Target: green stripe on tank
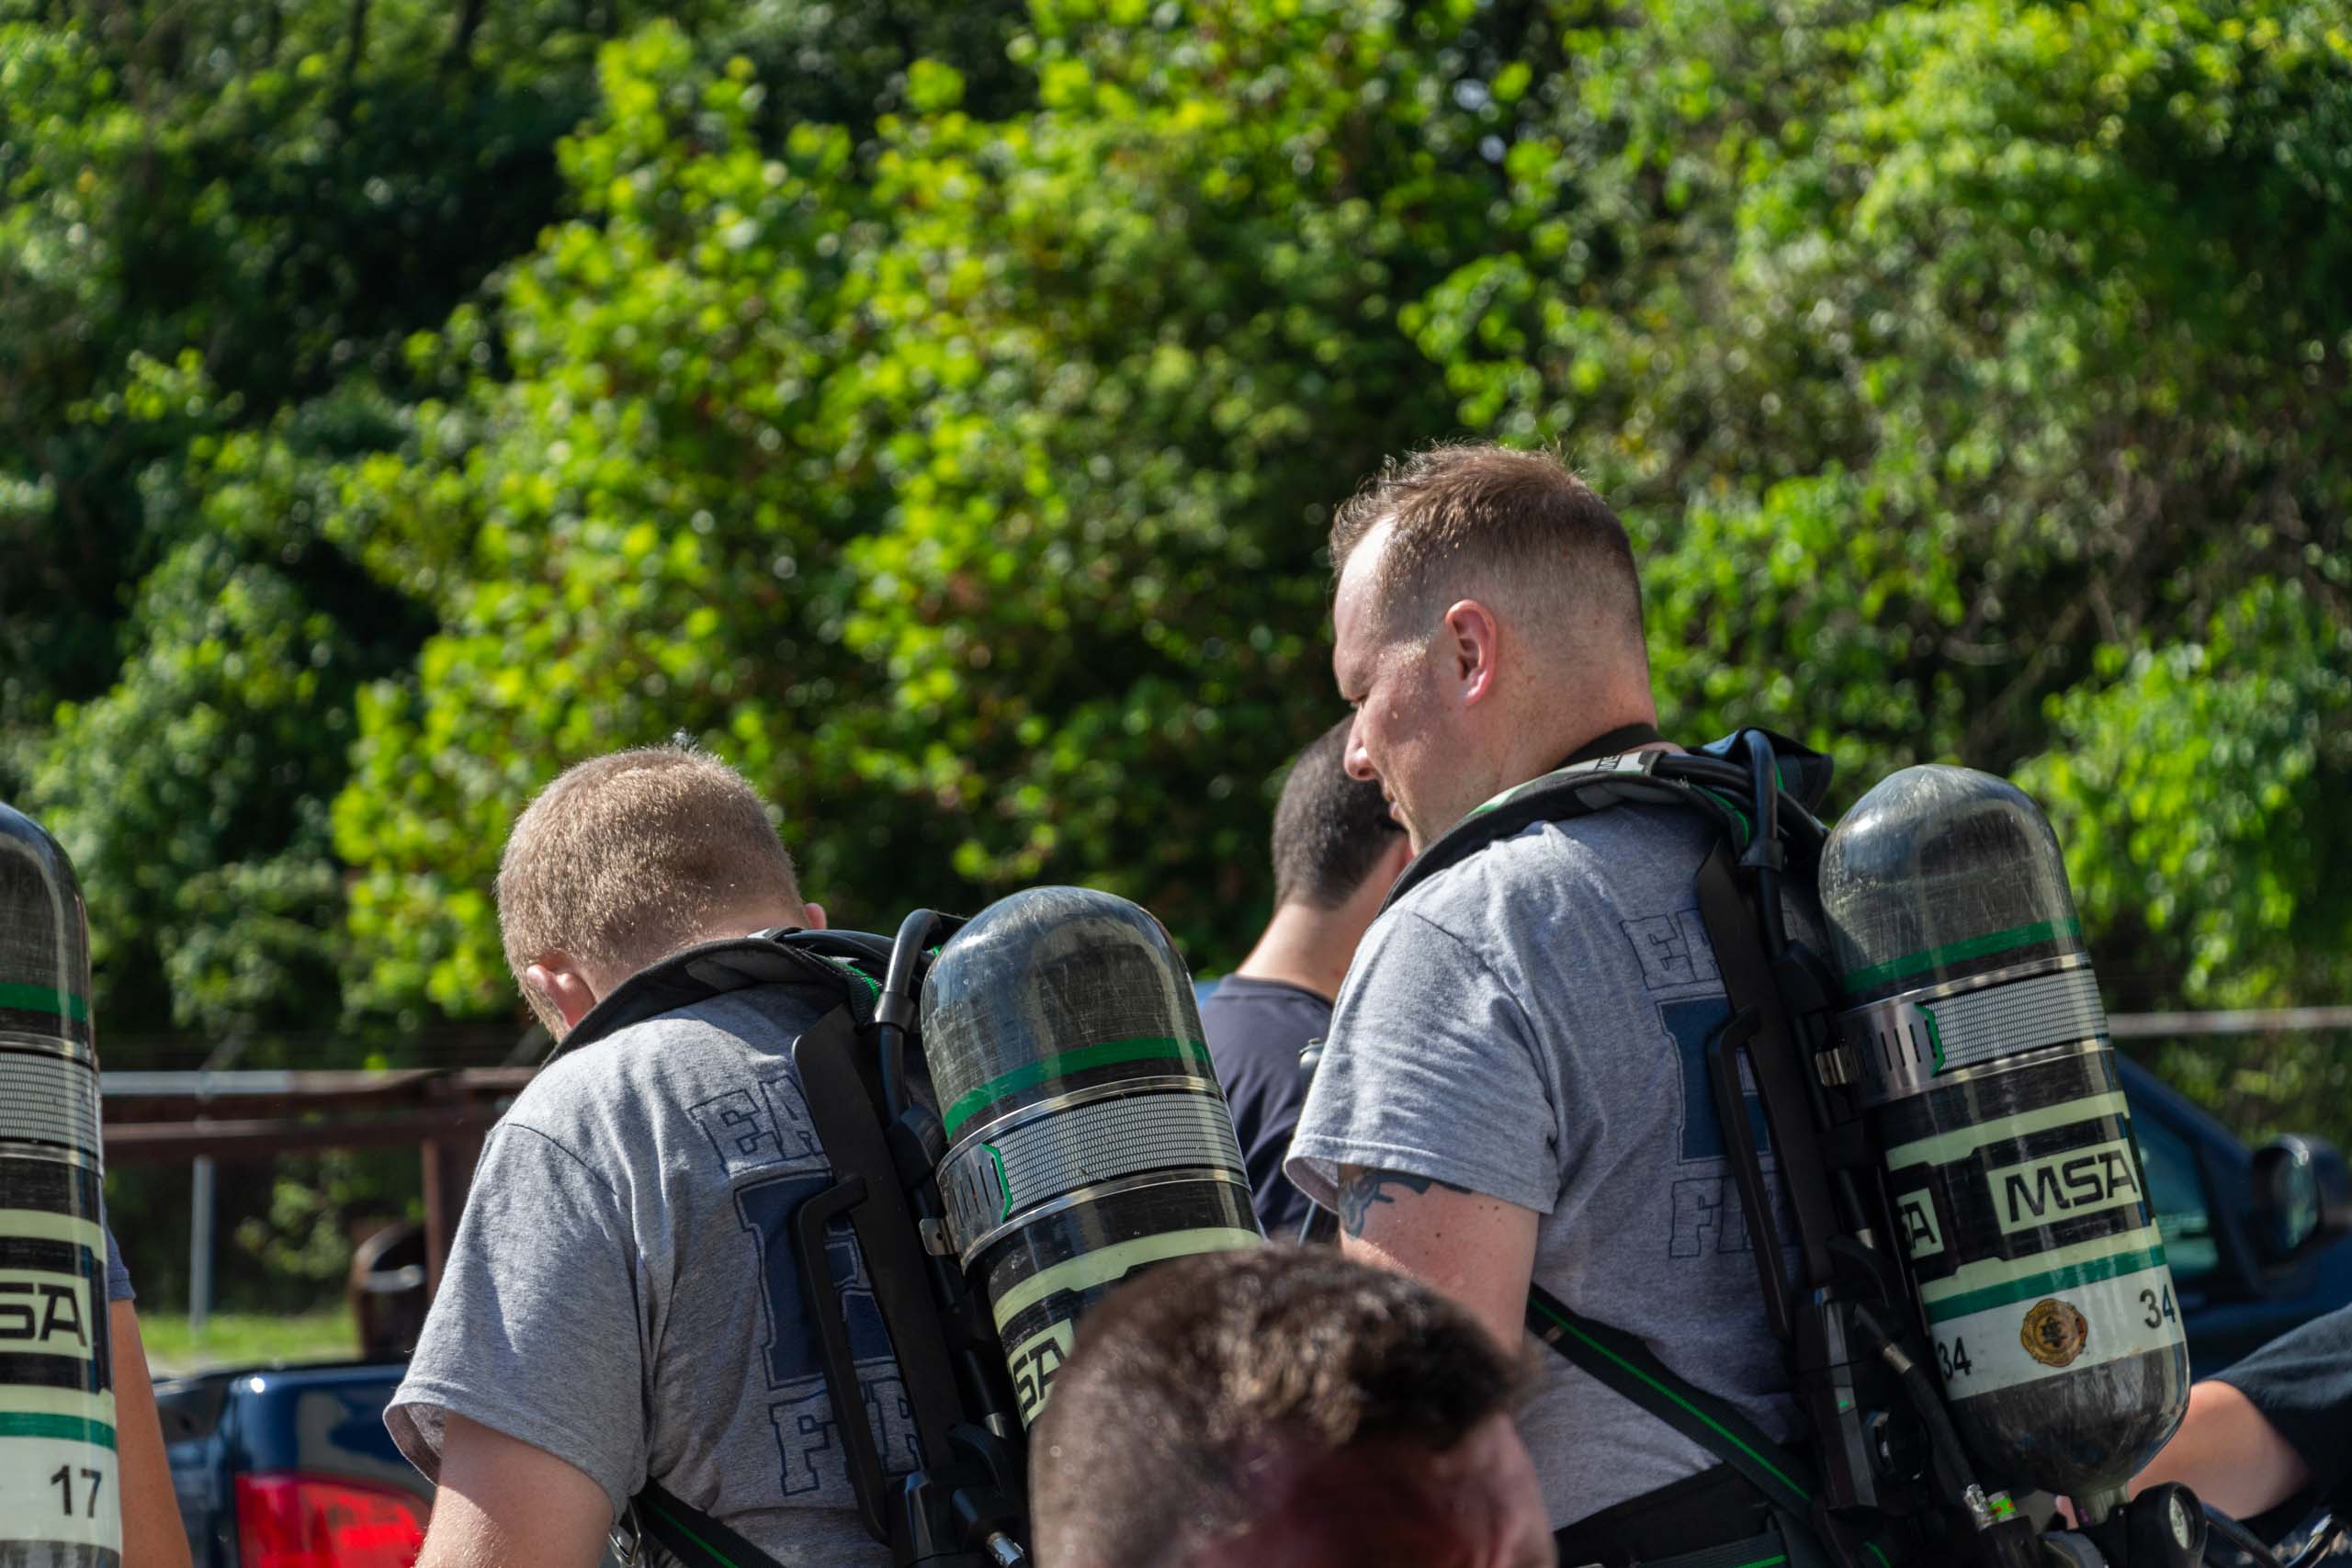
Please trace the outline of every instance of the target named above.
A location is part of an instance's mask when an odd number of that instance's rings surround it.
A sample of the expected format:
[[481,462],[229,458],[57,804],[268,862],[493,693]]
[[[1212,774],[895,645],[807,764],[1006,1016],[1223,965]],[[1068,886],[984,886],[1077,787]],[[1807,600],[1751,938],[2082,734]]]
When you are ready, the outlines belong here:
[[1012,1211],[1012,1200],[1010,1183],[1001,1154],[995,1145],[984,1143],[980,1146],[989,1156],[993,1163],[1000,1190],[1004,1194],[1000,1220],[1009,1218]]
[[0,1438],[40,1438],[82,1441],[111,1450],[116,1448],[116,1429],[110,1425],[84,1417],[62,1415],[0,1411]]
[[992,1316],[1001,1333],[1022,1311],[1058,1291],[1078,1292],[1114,1280],[1146,1264],[1194,1254],[1264,1245],[1264,1237],[1256,1230],[1227,1226],[1209,1226],[1144,1236],[1081,1254],[1045,1269],[1011,1288],[992,1304]]
[[1191,1064],[1214,1077],[1214,1063],[1204,1042],[1170,1037],[1136,1037],[1113,1041],[1048,1056],[987,1081],[956,1099],[944,1118],[944,1130],[951,1138],[958,1127],[989,1104],[1054,1077],[1098,1066],[1160,1058]]
[[2038,922],[1990,933],[1891,960],[1886,963],[1843,975],[1840,982],[1847,991],[1859,991],[1971,960],[2067,937],[2079,941],[2083,932],[2079,919],[2072,917],[2064,921]]
[[0,983],[0,1008],[49,1013],[78,1022],[88,1022],[89,1008],[85,998],[68,992],[17,983]]
[[2069,1288],[2164,1267],[2165,1258],[2160,1245],[2154,1248],[2132,1250],[2034,1273],[1996,1284],[1925,1303],[1929,1321],[1941,1322],[1977,1312],[2056,1293]]

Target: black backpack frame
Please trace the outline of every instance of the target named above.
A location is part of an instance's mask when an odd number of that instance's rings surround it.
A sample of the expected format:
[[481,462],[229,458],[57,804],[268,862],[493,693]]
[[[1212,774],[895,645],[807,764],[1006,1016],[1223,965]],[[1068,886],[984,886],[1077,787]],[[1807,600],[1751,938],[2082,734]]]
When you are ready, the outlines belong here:
[[[907,917],[895,940],[860,932],[783,929],[689,948],[632,976],[592,1010],[548,1058],[602,1041],[622,1029],[729,991],[776,985],[802,990],[825,1010],[789,1047],[813,1126],[836,1180],[804,1202],[793,1219],[800,1278],[818,1337],[830,1404],[863,1525],[902,1568],[1012,1568],[1027,1561],[1025,1439],[991,1318],[946,1247],[934,1174],[945,1144],[936,1113],[907,1092],[920,976],[929,955],[962,921],[921,909]],[[851,1228],[901,1374],[922,1463],[910,1474],[887,1473],[863,1404],[842,1291],[827,1263],[827,1232],[839,1220]],[[690,1568],[778,1568],[761,1548],[649,1479],[616,1528],[615,1552],[633,1563],[649,1538]]]

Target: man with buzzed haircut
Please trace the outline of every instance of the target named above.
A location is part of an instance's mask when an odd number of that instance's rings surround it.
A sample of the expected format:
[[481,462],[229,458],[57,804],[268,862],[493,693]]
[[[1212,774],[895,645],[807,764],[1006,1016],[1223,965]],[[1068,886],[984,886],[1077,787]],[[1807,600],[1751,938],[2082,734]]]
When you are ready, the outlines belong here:
[[[1419,1275],[1457,1298],[1505,1346],[1521,1346],[1532,1282],[1577,1313],[1637,1337],[1668,1368],[1779,1438],[1792,1429],[1788,1380],[1769,1326],[1705,1069],[1705,1046],[1729,1011],[1692,889],[1713,831],[1692,813],[1629,805],[1505,837],[1411,887],[1372,927],[1350,973],[1293,1147],[1288,1174],[1340,1217],[1343,1253]],[[1658,746],[1634,561],[1623,526],[1602,500],[1550,455],[1446,446],[1396,463],[1335,515],[1335,678],[1355,712],[1348,764],[1356,776],[1377,780],[1419,851],[1493,796],[1573,761]],[[1762,1498],[1709,1452],[1551,1353],[1521,1420],[1567,1562],[1655,1560],[1768,1531]]]
[[1406,835],[1374,783],[1351,777],[1344,767],[1350,720],[1345,718],[1309,745],[1294,760],[1278,799],[1272,837],[1276,900],[1272,917],[1241,965],[1221,981],[1201,1009],[1202,1026],[1234,1120],[1261,1226],[1271,1238],[1295,1237],[1313,1206],[1282,1172],[1305,1093],[1301,1051],[1328,1033],[1332,1003],[1361,939],[1408,855]]
[[[842,1000],[822,976],[728,992],[630,1026],[605,1030],[591,1016],[632,974],[684,948],[780,927],[820,927],[823,910],[802,899],[792,862],[756,793],[716,757],[676,746],[621,752],[580,764],[558,778],[525,810],[505,849],[497,890],[505,954],[526,999],[562,1045],[488,1136],[435,1302],[386,1422],[403,1452],[439,1485],[420,1568],[593,1568],[615,1518],[650,1481],[788,1567],[888,1562],[861,1525],[799,1273],[794,1219],[800,1202],[832,1183],[789,1055],[792,1042]],[[855,1247],[842,1232],[823,1261],[845,1290],[860,1406],[889,1469],[911,1470],[915,1457],[899,1375],[866,1295]]]

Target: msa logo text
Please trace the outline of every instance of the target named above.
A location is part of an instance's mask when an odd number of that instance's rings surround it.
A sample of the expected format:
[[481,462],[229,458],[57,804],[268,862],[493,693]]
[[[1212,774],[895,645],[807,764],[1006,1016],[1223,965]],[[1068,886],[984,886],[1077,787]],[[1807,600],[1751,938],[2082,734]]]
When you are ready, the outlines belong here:
[[1908,1257],[1915,1261],[1941,1253],[1945,1246],[1937,1219],[1932,1196],[1926,1190],[1917,1190],[1900,1194],[1898,1205],[1900,1225]]
[[1998,1222],[2004,1234],[2055,1224],[2062,1220],[2137,1202],[2142,1197],[2137,1168],[2129,1141],[2118,1140],[1993,1169],[1987,1174]]
[[0,1270],[0,1351],[85,1355],[92,1348],[85,1282],[69,1277],[17,1270]]

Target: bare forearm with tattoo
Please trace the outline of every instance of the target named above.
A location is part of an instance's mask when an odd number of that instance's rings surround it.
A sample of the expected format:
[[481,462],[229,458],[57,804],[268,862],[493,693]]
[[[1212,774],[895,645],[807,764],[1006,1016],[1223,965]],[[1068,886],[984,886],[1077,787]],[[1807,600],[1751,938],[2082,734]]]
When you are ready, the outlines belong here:
[[1350,1236],[1361,1237],[1373,1204],[1392,1204],[1396,1201],[1384,1192],[1391,1187],[1418,1195],[1427,1193],[1433,1186],[1453,1192],[1466,1192],[1470,1190],[1430,1178],[1397,1171],[1347,1166],[1340,1168],[1339,1190],[1339,1215],[1343,1231]]
[[1420,1277],[1467,1306],[1507,1350],[1520,1344],[1535,1247],[1537,1213],[1492,1196],[1425,1176],[1383,1168],[1342,1165],[1338,1171],[1337,1205],[1341,1226],[1340,1248],[1348,1256]]

